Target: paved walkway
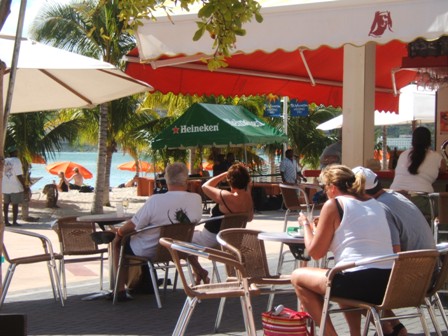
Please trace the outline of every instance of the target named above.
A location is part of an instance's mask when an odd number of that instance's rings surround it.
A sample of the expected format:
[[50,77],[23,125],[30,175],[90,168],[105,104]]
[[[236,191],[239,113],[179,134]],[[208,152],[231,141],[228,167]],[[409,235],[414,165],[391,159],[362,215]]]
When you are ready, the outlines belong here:
[[[185,299],[184,291],[180,288],[173,292],[170,287],[163,299],[163,308],[158,310],[153,295],[137,295],[133,301],[112,305],[111,301],[101,299],[93,301],[83,301],[82,298],[98,290],[98,265],[95,264],[69,270],[68,287],[68,299],[64,308],[53,300],[45,267],[25,266],[18,267],[1,314],[27,314],[28,335],[133,335],[171,335]],[[219,333],[213,334],[214,321],[218,307],[218,300],[204,301],[197,306],[187,329],[186,335],[245,335],[239,299],[228,300]],[[258,214],[253,222],[247,227],[267,231],[282,231],[284,211],[271,211]],[[266,309],[267,297],[258,297],[253,299],[254,315],[257,325],[258,335],[263,335],[260,315]],[[279,247],[279,243],[266,243],[270,265],[274,268],[277,262]],[[294,308],[296,304],[295,295],[277,295],[275,303]],[[403,321],[411,335],[422,335],[420,324],[417,319]],[[333,318],[340,335],[349,335],[344,320],[339,313]],[[56,250],[58,246],[49,225],[40,224],[40,227],[30,226],[25,228],[39,231],[54,239]],[[7,235],[8,244],[22,248],[25,242],[18,240],[12,241],[13,237]],[[3,273],[7,272],[4,266]]]

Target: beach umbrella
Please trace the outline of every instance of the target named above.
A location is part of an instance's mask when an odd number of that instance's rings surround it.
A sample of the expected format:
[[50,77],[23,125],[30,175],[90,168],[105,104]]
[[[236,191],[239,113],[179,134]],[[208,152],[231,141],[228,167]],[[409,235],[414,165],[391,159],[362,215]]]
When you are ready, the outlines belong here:
[[38,154],[34,154],[32,157],[32,163],[35,164],[46,164],[46,160],[40,155]]
[[93,177],[92,173],[87,169],[81,165],[71,161],[63,161],[61,162],[57,162],[50,164],[45,167],[48,172],[54,175],[59,175],[57,174],[61,171],[65,173],[66,178],[71,178],[74,174],[73,168],[78,168],[79,172],[85,179],[89,179]]
[[203,162],[202,165],[203,169],[206,170],[211,170],[209,171],[213,170],[214,163],[212,162]]
[[[65,108],[90,107],[141,92],[153,90],[151,86],[133,78],[109,63],[49,46],[27,39],[21,39],[20,49],[10,113],[14,113],[53,110]],[[9,70],[11,66],[14,47],[14,37],[0,35],[0,59],[6,63],[6,73],[3,78],[4,83],[3,96],[5,103],[8,89],[9,77]]]
[[[415,85],[409,85],[400,90],[399,105],[398,114],[375,111],[374,114],[374,126],[381,126],[398,125],[411,123],[418,121],[425,123],[431,123],[435,122],[435,93],[431,91],[419,91]],[[323,123],[318,126],[317,129],[324,130],[329,130],[341,128],[343,124],[343,116],[340,115]]]
[[[137,170],[137,166],[136,161],[128,161],[130,162],[123,163],[117,166],[118,169],[121,170],[132,171],[136,172]],[[138,160],[138,170],[142,172],[147,172],[151,170],[152,168],[152,164],[146,161]]]

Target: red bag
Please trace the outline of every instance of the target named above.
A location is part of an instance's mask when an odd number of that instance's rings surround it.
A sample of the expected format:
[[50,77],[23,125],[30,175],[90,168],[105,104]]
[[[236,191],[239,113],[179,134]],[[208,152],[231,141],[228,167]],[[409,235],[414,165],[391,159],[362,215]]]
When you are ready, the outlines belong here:
[[310,336],[314,336],[314,322],[311,317],[307,312],[298,312],[288,308],[283,308],[280,314],[277,315],[273,312],[266,312],[262,313],[262,323],[265,336],[284,336],[289,335]]

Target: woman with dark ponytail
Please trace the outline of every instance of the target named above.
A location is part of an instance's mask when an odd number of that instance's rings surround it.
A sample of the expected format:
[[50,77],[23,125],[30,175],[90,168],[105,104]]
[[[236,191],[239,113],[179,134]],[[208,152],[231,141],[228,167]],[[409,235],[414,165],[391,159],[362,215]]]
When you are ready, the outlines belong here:
[[405,151],[399,157],[395,171],[395,176],[390,188],[397,191],[414,192],[426,192],[430,193],[434,191],[432,184],[437,179],[439,172],[446,172],[446,162],[440,154],[430,149],[431,143],[431,132],[425,127],[417,127],[414,131],[412,137],[412,148]]
[[446,172],[446,162],[442,155],[430,149],[431,143],[431,132],[425,127],[417,127],[414,131],[412,137],[412,147],[402,153],[399,157],[395,171],[395,176],[390,188],[401,193],[410,199],[421,211],[430,225],[432,218],[431,209],[428,198],[424,196],[412,194],[412,192],[423,192],[430,193],[434,192],[433,185],[439,174]]

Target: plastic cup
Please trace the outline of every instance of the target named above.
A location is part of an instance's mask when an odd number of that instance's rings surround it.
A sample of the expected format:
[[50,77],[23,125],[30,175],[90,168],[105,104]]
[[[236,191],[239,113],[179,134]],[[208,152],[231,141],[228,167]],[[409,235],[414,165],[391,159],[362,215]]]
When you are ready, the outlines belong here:
[[118,202],[116,205],[116,212],[118,217],[120,217],[124,215],[123,205],[122,202]]

